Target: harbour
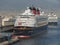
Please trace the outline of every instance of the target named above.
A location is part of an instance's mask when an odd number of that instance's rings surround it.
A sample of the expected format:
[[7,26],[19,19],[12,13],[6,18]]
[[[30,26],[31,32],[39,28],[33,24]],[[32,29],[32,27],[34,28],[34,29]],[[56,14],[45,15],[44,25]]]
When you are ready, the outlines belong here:
[[60,7],[59,4],[60,6],[60,1],[58,0],[0,0],[0,45],[60,45]]
[[[58,40],[58,36],[57,36],[57,33],[59,35],[59,33],[58,33],[59,30],[58,29],[59,29],[59,24],[60,24],[59,21],[57,21],[59,19],[54,17],[58,17],[56,15],[53,15],[53,17],[51,16],[44,15],[44,12],[41,12],[41,10],[39,8],[36,8],[36,7],[27,7],[27,10],[24,11],[24,12],[18,15],[18,16],[10,17],[10,16],[4,16],[4,17],[1,17],[1,20],[0,21],[1,21],[1,24],[0,24],[0,34],[1,36],[0,36],[0,43],[1,45],[37,45],[38,44],[38,45],[48,45],[48,43],[53,45],[54,44],[55,45],[54,43],[55,43],[54,41],[56,40],[56,44]],[[50,24],[49,26],[49,23],[52,23],[53,25]],[[58,24],[55,24],[55,21],[56,21],[56,23],[58,23]],[[48,41],[51,41],[51,42]],[[53,22],[53,23],[52,22]],[[53,42],[52,41],[53,41]],[[22,43],[21,43],[22,42]],[[28,42],[28,43],[27,42]],[[48,43],[47,43],[48,42]],[[52,43],[51,42],[52,42]],[[53,44],[52,44],[53,43]]]

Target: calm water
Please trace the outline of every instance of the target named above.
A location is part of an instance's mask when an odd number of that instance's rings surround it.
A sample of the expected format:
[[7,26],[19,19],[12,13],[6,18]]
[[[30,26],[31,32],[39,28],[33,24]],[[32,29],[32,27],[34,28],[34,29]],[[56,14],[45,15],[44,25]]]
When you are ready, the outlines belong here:
[[36,35],[38,36],[28,39],[21,39],[20,42],[13,44],[14,45],[60,45],[60,27],[59,29],[60,25],[60,20],[57,26],[48,26],[48,30],[42,34],[40,35]]

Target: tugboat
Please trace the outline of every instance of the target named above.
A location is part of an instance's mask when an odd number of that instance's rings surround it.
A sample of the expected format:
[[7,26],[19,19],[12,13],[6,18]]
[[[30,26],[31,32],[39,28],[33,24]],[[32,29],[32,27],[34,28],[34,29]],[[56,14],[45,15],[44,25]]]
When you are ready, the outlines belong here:
[[13,33],[14,31],[14,36],[18,38],[29,38],[34,36],[38,34],[47,30],[48,21],[47,23],[48,18],[45,16],[41,16],[40,13],[40,9],[35,7],[27,7],[27,10],[23,11],[25,12],[17,16],[17,18],[14,25],[14,29]]
[[49,12],[48,19],[48,24],[51,25],[57,25],[58,23],[58,19],[57,15],[52,12],[50,14]]

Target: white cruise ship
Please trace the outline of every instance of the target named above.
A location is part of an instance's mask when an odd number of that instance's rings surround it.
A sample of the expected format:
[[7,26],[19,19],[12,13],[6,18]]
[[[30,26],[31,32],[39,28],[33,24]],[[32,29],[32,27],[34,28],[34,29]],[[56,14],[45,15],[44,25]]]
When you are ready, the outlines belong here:
[[57,15],[52,12],[53,13],[49,13],[48,18],[48,24],[51,25],[57,25],[58,21],[58,19]]
[[40,9],[39,8],[31,7],[27,7],[27,10],[23,11],[25,12],[17,16],[17,18],[14,25],[14,33],[15,31],[14,35],[19,38],[26,38],[31,37],[35,35],[44,31],[46,31],[48,22],[46,21],[48,20],[46,16],[44,16],[40,15]]

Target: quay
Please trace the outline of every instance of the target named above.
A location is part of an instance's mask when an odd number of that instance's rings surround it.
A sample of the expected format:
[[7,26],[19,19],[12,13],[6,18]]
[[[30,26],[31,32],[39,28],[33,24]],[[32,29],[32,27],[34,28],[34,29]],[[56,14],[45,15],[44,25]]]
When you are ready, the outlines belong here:
[[15,39],[11,39],[10,41],[5,41],[1,43],[0,44],[1,45],[7,45],[12,44],[20,40],[16,38],[13,38]]
[[15,27],[12,25],[10,26],[0,26],[0,32],[9,31],[7,30],[11,30]]
[[1,16],[0,19],[0,32],[5,31],[6,31],[10,30],[14,28],[14,21],[15,19],[11,16]]

